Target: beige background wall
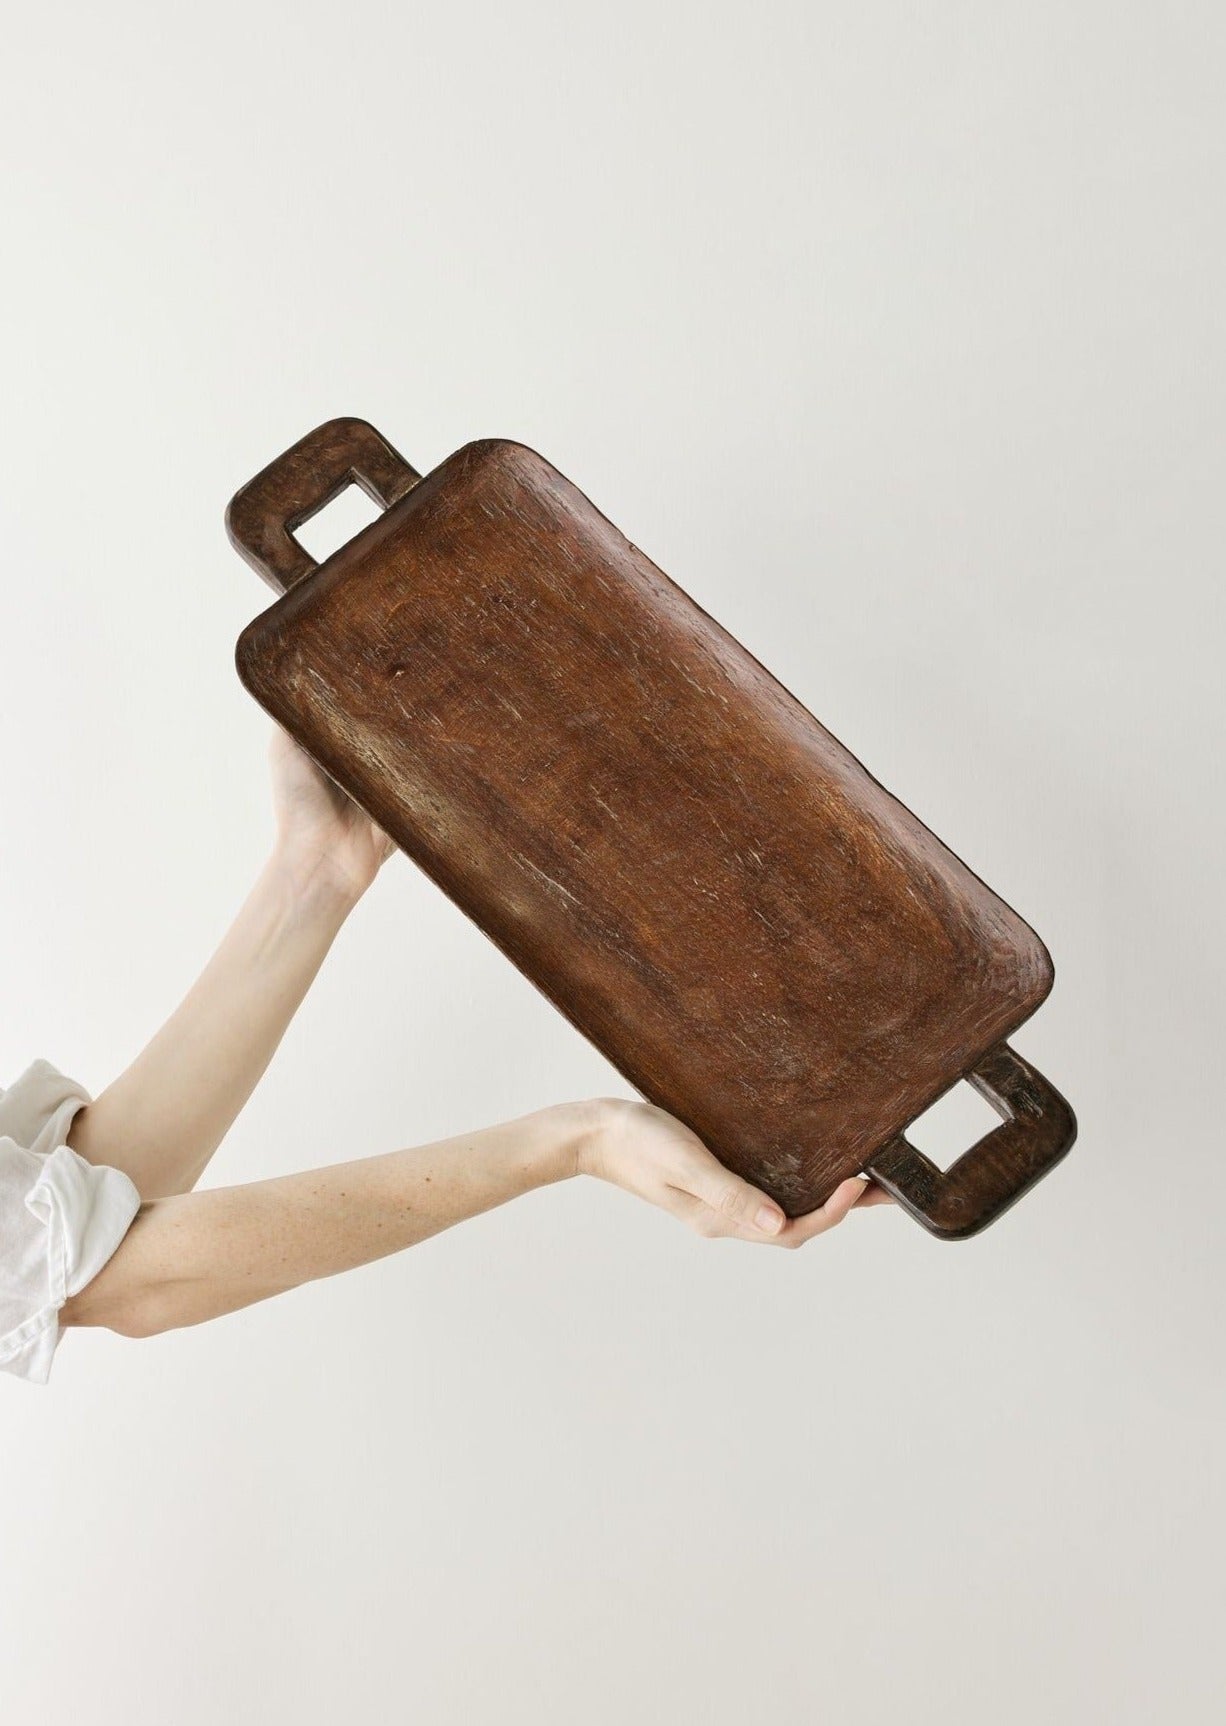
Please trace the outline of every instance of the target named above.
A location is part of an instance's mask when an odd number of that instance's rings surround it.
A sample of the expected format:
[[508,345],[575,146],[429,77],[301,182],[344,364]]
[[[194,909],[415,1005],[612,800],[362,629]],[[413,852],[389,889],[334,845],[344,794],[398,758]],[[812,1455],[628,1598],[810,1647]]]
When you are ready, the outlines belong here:
[[[612,1190],[554,1189],[373,1269],[150,1344],[70,1335],[47,1392],[0,1381],[0,1709],[7,1726],[205,1726],[314,1721],[1015,1723],[1210,1721],[1219,1680],[1222,1231],[1221,651],[1224,464],[1223,21],[1214,4],[790,5],[160,6],[118,2],[12,11],[0,55],[2,772],[0,1084],[41,1053],[99,1090],[159,1025],[218,940],[270,842],[262,718],[232,672],[233,639],[269,595],[224,543],[221,509],[235,486],[312,424],[341,411],[369,416],[423,469],[475,436],[513,436],[551,458],[1045,935],[1058,964],[1055,994],[1016,1041],[1073,1099],[1082,1125],[1076,1153],[1029,1201],[974,1243],[940,1246],[897,1213],[871,1212],[797,1256],[703,1242]],[[440,1136],[563,1098],[624,1088],[608,1067],[407,861],[392,862],[352,922],[211,1177],[223,1183]]]

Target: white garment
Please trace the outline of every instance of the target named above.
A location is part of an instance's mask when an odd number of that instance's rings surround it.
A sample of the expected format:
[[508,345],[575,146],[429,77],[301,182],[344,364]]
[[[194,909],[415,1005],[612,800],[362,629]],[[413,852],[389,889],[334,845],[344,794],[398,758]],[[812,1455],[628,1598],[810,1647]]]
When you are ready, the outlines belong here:
[[134,1183],[120,1170],[87,1162],[64,1142],[76,1112],[93,1100],[85,1089],[45,1060],[37,1058],[0,1097],[0,1369],[45,1385],[62,1332],[57,1315],[66,1300],[86,1286],[108,1261],[130,1227],[141,1201]]

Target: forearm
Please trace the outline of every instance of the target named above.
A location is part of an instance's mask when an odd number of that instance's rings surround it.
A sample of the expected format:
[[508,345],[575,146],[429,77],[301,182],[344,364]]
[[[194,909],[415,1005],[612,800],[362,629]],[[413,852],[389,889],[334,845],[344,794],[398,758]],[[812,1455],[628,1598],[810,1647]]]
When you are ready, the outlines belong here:
[[97,1277],[60,1312],[62,1324],[101,1325],[128,1335],[146,1335],[203,1322],[298,1286],[384,1257],[529,1191],[574,1174],[587,1139],[598,1131],[599,1111],[595,1104],[560,1104],[511,1121],[426,1145],[260,1182],[157,1199],[144,1205],[119,1248]]
[[75,1118],[67,1143],[89,1161],[118,1167],[130,1176],[145,1200],[187,1192],[196,1182],[266,1068],[354,901],[330,883],[304,880],[279,849],[274,851],[220,945],[178,1008],[129,1067]]

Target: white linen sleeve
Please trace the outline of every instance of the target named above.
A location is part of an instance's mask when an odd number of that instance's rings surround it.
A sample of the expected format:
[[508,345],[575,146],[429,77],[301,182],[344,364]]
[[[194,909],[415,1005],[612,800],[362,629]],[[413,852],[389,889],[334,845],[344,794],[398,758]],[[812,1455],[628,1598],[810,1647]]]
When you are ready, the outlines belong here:
[[113,1254],[130,1227],[142,1201],[134,1184],[123,1171],[87,1162],[63,1141],[78,1110],[92,1100],[84,1088],[43,1060],[32,1063],[10,1089],[0,1094],[0,1369],[45,1385],[62,1332],[57,1316],[65,1301],[87,1285]]

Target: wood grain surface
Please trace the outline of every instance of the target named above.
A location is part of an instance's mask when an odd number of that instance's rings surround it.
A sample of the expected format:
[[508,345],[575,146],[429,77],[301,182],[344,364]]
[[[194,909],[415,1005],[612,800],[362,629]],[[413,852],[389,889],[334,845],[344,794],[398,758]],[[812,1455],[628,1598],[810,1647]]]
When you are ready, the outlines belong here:
[[[409,465],[381,476],[387,511],[317,570],[285,552],[274,529],[278,512],[309,515],[312,490],[330,496],[345,479],[345,447],[372,449],[362,421],[336,421],[286,455],[291,485],[279,487],[275,462],[230,505],[231,537],[274,586],[290,571],[295,584],[240,635],[235,660],[244,685],[643,1095],[689,1124],[721,1159],[798,1214],[819,1205],[845,1176],[869,1168],[934,1233],[964,1236],[989,1222],[1067,1150],[1076,1128],[1068,1103],[1004,1043],[1052,987],[1052,960],[1034,931],[868,772],[762,664],[664,574],[543,457],[519,443],[488,438],[467,444],[419,481]],[[964,1074],[997,1106],[1003,1124],[944,1175],[904,1141],[905,1126]]]

